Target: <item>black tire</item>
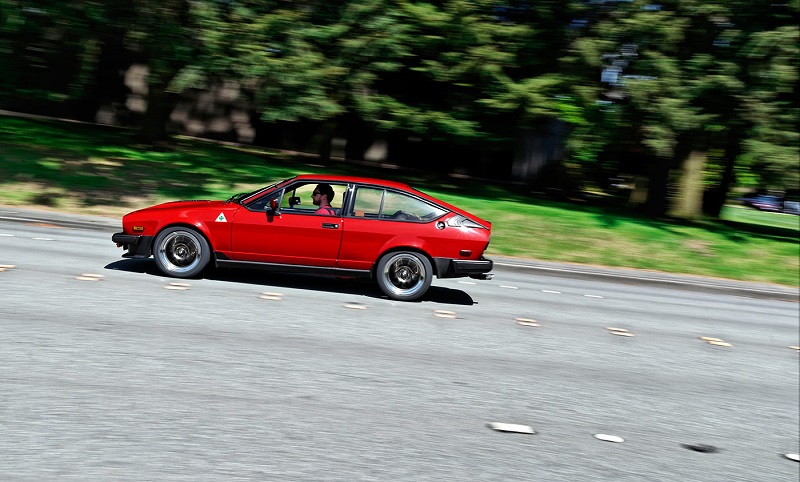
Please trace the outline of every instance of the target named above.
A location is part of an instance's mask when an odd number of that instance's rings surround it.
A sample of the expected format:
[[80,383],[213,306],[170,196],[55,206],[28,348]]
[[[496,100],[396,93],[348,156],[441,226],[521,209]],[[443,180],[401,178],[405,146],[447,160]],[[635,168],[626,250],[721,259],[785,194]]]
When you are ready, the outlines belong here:
[[156,236],[153,248],[153,255],[157,266],[166,275],[178,278],[188,278],[195,277],[205,269],[211,258],[211,250],[209,244],[202,234],[193,229],[185,227],[171,227],[163,230]]
[[411,301],[422,297],[430,287],[434,273],[430,262],[427,257],[419,253],[408,251],[394,251],[386,254],[380,258],[376,268],[376,281],[382,292],[392,299],[403,301]]

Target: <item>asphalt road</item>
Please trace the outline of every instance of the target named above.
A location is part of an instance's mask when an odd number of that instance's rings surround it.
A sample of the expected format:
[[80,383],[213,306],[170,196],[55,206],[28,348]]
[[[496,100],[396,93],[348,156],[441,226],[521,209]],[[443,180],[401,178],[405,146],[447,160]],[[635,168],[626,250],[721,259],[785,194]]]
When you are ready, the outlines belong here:
[[[220,270],[180,287],[158,273],[151,260],[124,260],[109,238],[114,231],[90,218],[73,218],[74,223],[8,220],[19,213],[0,212],[0,265],[14,265],[0,272],[0,480],[36,480],[280,480],[507,481],[511,480],[798,481],[800,465],[782,455],[800,452],[800,353],[786,346],[800,345],[798,302],[718,285],[713,291],[690,281],[660,284],[641,279],[499,266],[493,281],[437,280],[423,302],[390,302],[367,282]],[[487,427],[488,422],[523,423],[537,432],[532,435],[496,432]],[[604,442],[592,436],[601,433],[623,437],[624,443]],[[606,327],[626,328],[633,337],[613,336]],[[711,346],[701,336],[720,338],[733,346]],[[715,450],[698,453],[681,444],[713,446]],[[521,326],[516,318],[536,319],[540,326]]]

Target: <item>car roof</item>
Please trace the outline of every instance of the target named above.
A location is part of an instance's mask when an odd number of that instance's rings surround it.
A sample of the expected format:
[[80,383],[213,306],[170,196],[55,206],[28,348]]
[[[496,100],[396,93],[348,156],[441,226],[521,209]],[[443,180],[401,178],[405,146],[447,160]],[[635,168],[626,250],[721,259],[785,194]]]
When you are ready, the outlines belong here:
[[374,178],[338,175],[327,175],[323,174],[319,175],[309,174],[302,174],[304,175],[298,175],[293,179],[297,180],[324,181],[347,183],[351,183],[372,184],[406,190],[410,190],[417,191],[407,184],[395,181]]

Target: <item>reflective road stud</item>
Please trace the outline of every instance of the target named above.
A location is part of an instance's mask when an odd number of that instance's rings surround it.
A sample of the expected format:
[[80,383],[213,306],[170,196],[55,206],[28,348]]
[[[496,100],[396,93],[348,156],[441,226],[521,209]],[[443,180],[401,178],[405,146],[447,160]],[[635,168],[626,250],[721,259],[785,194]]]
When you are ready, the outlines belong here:
[[444,310],[434,310],[434,315],[435,317],[452,319],[456,318],[456,312],[452,311]]
[[710,445],[702,444],[679,444],[684,448],[698,452],[705,453],[713,453],[720,452],[718,448]]
[[624,439],[621,437],[605,434],[595,434],[594,437],[599,440],[615,443],[623,443]]
[[536,432],[530,426],[517,424],[513,424],[497,422],[491,422],[486,425],[493,430],[497,431],[510,433],[531,434],[535,434]]
[[788,459],[796,462],[800,462],[800,454],[794,453],[791,453],[787,454],[783,454],[784,457]]
[[727,347],[733,347],[733,345],[727,342],[721,341],[708,341],[707,343],[711,345]]
[[539,327],[541,326],[536,320],[528,318],[519,317],[514,319],[518,325],[524,326]]
[[168,290],[175,290],[180,291],[187,290],[189,289],[191,285],[189,283],[171,282],[167,286],[163,287]]
[[367,306],[363,304],[355,302],[354,302],[344,304],[345,309],[346,308],[353,309],[366,310]]

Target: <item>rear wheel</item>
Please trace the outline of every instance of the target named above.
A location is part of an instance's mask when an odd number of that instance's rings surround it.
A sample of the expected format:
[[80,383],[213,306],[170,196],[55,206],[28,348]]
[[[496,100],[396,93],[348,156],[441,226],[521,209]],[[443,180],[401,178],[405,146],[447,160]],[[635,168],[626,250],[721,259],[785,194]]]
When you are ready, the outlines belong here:
[[381,291],[389,297],[396,300],[407,301],[415,300],[423,296],[430,286],[432,281],[433,272],[431,264],[425,255],[408,251],[386,253],[379,261],[376,270],[376,280]]
[[210,246],[203,236],[193,229],[182,227],[172,227],[161,231],[155,239],[153,253],[156,264],[161,271],[170,276],[181,278],[189,278],[198,275],[207,265],[211,258]]

